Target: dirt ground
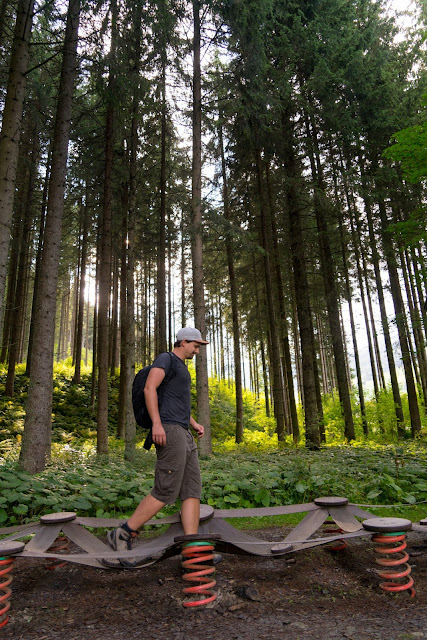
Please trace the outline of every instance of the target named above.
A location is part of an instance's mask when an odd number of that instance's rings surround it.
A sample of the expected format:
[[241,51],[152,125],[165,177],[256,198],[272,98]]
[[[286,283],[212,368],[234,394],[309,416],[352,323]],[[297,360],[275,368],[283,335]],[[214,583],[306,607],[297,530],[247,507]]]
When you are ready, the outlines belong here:
[[[413,598],[408,593],[388,594],[379,589],[379,579],[375,572],[373,545],[369,537],[350,540],[348,548],[341,551],[332,551],[325,547],[276,558],[264,558],[223,554],[223,560],[217,567],[217,601],[204,608],[183,608],[180,555],[139,570],[103,570],[72,564],[53,570],[46,570],[46,560],[16,559],[9,624],[0,631],[1,640],[108,640],[230,640],[287,639],[292,640],[406,640],[427,638],[427,537],[412,531],[408,537],[408,548],[416,592]],[[283,530],[271,528],[252,532],[259,537],[268,540],[283,539]]]

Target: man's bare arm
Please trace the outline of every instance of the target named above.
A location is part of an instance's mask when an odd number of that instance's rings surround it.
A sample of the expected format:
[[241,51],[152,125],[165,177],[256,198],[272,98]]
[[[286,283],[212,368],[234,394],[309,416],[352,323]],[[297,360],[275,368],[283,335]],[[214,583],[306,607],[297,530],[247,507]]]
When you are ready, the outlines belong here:
[[160,446],[164,446],[166,443],[166,435],[160,420],[157,390],[165,376],[165,369],[155,367],[151,369],[147,378],[144,391],[146,406],[152,421],[152,438],[154,443]]
[[193,417],[190,417],[190,425],[196,433],[199,439],[200,438],[204,435],[204,426],[196,422]]

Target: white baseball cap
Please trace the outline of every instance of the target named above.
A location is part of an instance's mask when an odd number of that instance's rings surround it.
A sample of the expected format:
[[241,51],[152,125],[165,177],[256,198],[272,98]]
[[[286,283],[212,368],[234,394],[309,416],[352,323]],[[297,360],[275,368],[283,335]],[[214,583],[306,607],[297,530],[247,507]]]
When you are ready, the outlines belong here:
[[190,342],[192,341],[197,342],[201,344],[209,344],[209,342],[202,339],[201,333],[198,329],[190,327],[184,327],[179,330],[176,335],[176,340],[179,341],[185,340]]

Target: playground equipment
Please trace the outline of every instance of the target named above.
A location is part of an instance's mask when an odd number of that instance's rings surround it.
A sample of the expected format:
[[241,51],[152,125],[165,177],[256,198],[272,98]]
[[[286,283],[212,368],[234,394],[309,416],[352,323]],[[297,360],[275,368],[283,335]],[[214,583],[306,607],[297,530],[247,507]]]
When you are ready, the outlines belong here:
[[177,536],[174,542],[182,542],[182,548],[181,553],[184,559],[182,563],[182,568],[188,572],[183,575],[183,580],[189,582],[195,582],[196,586],[190,586],[183,589],[184,594],[193,594],[202,595],[203,599],[186,601],[182,602],[184,607],[191,607],[205,605],[215,600],[217,595],[212,589],[217,584],[213,576],[215,569],[213,565],[215,544],[212,539],[219,540],[221,536],[213,534],[209,534],[209,541],[206,540],[206,536],[202,534]]
[[[407,536],[405,532],[413,528],[412,522],[402,518],[374,518],[363,522],[363,526],[366,530],[375,532],[371,539],[377,544],[373,549],[380,556],[375,560],[376,564],[384,569],[378,572],[379,577],[388,579],[380,584],[380,588],[389,592],[398,592],[409,590],[411,597],[415,597],[415,591],[413,587],[414,582],[410,574],[412,569],[408,563],[409,555],[405,550],[407,546],[406,541]],[[408,578],[408,582],[395,582],[404,578]],[[396,542],[399,546],[393,546]]]
[[22,551],[25,545],[18,542],[6,542],[2,544],[2,550],[3,556],[0,557],[0,629],[8,623],[9,619],[8,612],[10,608],[10,600],[11,592],[10,585],[14,579],[11,573],[13,569],[13,556]]
[[[380,518],[341,497],[319,497],[305,504],[259,508],[215,510],[210,505],[201,505],[201,511],[198,537],[190,540],[185,536],[181,525],[179,513],[160,519],[149,520],[148,525],[170,525],[166,532],[157,538],[136,546],[130,551],[114,551],[86,528],[115,528],[124,521],[116,519],[81,517],[72,512],[50,514],[40,517],[40,522],[0,529],[0,536],[7,536],[0,541],[0,556],[9,560],[13,557],[54,558],[61,562],[72,562],[100,568],[123,568],[118,558],[138,557],[138,568],[146,567],[154,563],[182,552],[184,557],[184,568],[188,571],[184,580],[197,583],[198,592],[206,597],[198,601],[187,602],[183,606],[199,606],[213,600],[212,581],[213,568],[210,564],[213,547],[219,552],[268,557],[282,557],[287,554],[333,543],[342,548],[348,539],[366,536],[368,531],[377,533],[376,543],[384,545],[383,537],[387,537],[387,543],[395,543],[394,536],[384,536],[384,533],[395,533],[399,536],[411,528],[427,534],[426,519],[418,525],[402,519]],[[295,513],[307,513],[300,523],[280,542],[265,541],[234,528],[224,518],[255,517],[285,515]],[[74,546],[70,553],[56,552],[51,548],[62,532]],[[10,590],[7,579],[0,587],[9,609]],[[321,528],[326,523],[329,528],[330,521],[338,527],[331,536]],[[4,617],[7,613],[0,598],[0,624],[4,624]],[[15,541],[31,535],[31,540],[25,544]],[[386,555],[397,553],[401,548],[388,548]],[[396,590],[384,582],[382,588],[391,591]],[[413,593],[411,578],[405,587]],[[402,576],[388,574],[387,578],[395,580]],[[404,555],[399,559],[403,564],[407,563]]]

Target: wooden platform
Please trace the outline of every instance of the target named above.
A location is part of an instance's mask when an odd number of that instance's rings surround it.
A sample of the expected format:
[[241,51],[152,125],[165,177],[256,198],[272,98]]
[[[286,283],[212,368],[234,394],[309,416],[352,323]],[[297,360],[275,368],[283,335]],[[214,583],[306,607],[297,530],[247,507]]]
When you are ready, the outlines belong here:
[[[369,530],[375,529],[375,519],[380,525],[382,519],[341,497],[322,497],[305,504],[260,508],[217,510],[208,505],[201,505],[199,532],[208,539],[216,537],[216,549],[220,552],[278,558],[287,554],[327,544],[338,540],[370,535],[363,525],[363,520],[369,520]],[[18,557],[53,558],[100,568],[123,568],[118,558],[138,558],[138,568],[145,567],[180,552],[181,546],[177,540],[184,535],[179,513],[160,519],[149,520],[150,525],[169,525],[168,530],[155,539],[139,544],[137,540],[132,551],[114,551],[87,529],[115,528],[124,521],[116,519],[81,517],[71,512],[42,515],[40,522],[0,529],[0,535],[5,536],[0,542],[0,556],[13,555]],[[224,519],[286,515],[294,513],[307,513],[300,523],[280,541],[265,541],[235,528]],[[49,549],[61,532],[73,543],[71,553],[51,553]],[[325,523],[337,526],[337,534],[325,535],[321,530]],[[413,529],[427,534],[427,527],[410,523]],[[28,536],[32,536],[27,544],[15,542]]]

